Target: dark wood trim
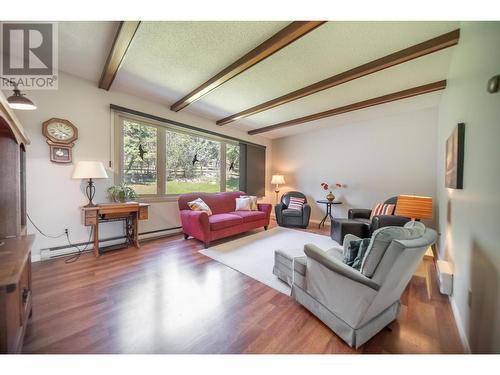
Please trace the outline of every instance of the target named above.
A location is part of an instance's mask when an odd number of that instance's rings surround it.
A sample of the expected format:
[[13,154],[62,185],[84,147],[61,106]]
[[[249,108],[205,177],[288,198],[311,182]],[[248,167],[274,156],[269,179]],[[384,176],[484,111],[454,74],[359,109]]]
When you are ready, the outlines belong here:
[[175,103],[169,108],[173,111],[179,111],[221,85],[248,69],[262,61],[276,52],[297,40],[327,21],[296,21],[291,23],[258,46],[208,80]]
[[165,123],[173,125],[187,129],[199,132],[234,141],[238,143],[251,145],[259,147],[266,148],[266,146],[254,143],[237,138],[221,134],[220,133],[193,126],[172,120],[131,109],[112,104],[110,104],[110,109],[116,111],[130,114]]
[[238,120],[270,109],[310,95],[379,71],[411,60],[452,46],[457,45],[461,31],[458,29],[453,31],[383,57],[344,72],[282,96],[260,104],[217,121],[217,125],[224,125]]
[[446,80],[440,81],[412,88],[367,100],[340,107],[314,114],[302,117],[265,127],[249,131],[248,134],[253,135],[262,133],[307,122],[314,121],[320,119],[337,115],[369,107],[386,103],[403,99],[436,91],[446,88]]
[[124,58],[133,39],[140,24],[140,21],[121,21],[112,46],[106,61],[99,83],[99,88],[109,90],[123,61]]

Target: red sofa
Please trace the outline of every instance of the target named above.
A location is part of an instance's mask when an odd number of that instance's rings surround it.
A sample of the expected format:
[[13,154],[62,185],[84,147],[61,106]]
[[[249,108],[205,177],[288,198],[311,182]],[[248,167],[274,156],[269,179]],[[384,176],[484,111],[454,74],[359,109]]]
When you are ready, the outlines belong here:
[[[241,233],[261,227],[267,230],[270,220],[270,215],[272,208],[272,204],[258,204],[258,211],[235,211],[236,202],[236,198],[247,194],[239,191],[240,192],[202,193],[193,193],[180,195],[178,201],[183,232],[186,239],[191,236],[203,242],[206,249],[212,241]],[[187,203],[200,197],[209,206],[214,215],[208,216],[207,212],[197,211],[192,211],[189,207]]]

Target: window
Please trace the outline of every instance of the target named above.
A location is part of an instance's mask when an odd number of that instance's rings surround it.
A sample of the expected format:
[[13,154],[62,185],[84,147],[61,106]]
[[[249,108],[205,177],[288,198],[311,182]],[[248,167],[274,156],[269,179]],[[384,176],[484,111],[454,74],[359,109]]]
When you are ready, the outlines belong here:
[[118,180],[133,187],[140,196],[165,196],[193,192],[239,191],[239,144],[221,139],[200,134],[194,131],[189,131],[165,124],[117,114],[116,119],[116,135],[115,142],[117,146],[115,153],[119,166],[117,176]]
[[240,149],[239,145],[231,144],[226,144],[226,191],[236,191],[240,190],[239,186],[240,166]]
[[212,140],[198,136],[166,130],[166,165],[167,169],[165,194],[179,194],[197,191],[208,192],[217,192],[221,191],[221,156],[221,142]]
[[123,138],[122,181],[134,188],[139,195],[153,194],[157,194],[157,128],[141,124],[124,119],[123,124]]

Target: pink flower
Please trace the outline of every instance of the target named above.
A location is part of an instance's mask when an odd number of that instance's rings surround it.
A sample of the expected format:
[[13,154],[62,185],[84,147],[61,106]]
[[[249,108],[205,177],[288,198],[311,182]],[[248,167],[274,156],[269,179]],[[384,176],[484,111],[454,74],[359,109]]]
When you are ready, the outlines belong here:
[[333,190],[335,188],[341,188],[342,186],[342,184],[340,183],[335,183],[333,189],[329,186],[330,185],[324,182],[323,181],[320,185],[325,191],[329,190]]

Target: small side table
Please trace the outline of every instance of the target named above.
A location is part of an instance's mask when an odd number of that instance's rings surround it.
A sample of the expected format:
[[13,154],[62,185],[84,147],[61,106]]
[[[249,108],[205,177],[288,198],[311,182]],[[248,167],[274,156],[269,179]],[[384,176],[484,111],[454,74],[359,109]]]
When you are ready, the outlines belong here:
[[[99,249],[99,223],[108,222],[119,220],[125,220],[126,224],[126,236],[127,242],[125,247],[131,244],[140,249],[138,234],[138,221],[148,219],[148,212],[149,204],[145,203],[130,202],[126,203],[108,203],[98,204],[92,207],[82,207],[83,221],[84,226],[93,226],[93,252],[97,258],[105,249]],[[120,248],[114,245],[107,248],[110,250]]]
[[325,204],[326,206],[326,214],[319,224],[318,228],[321,228],[321,226],[324,226],[327,219],[328,219],[329,217],[331,222],[333,220],[332,211],[332,206],[338,204],[342,204],[342,202],[338,201],[320,200],[315,201],[320,204]]

